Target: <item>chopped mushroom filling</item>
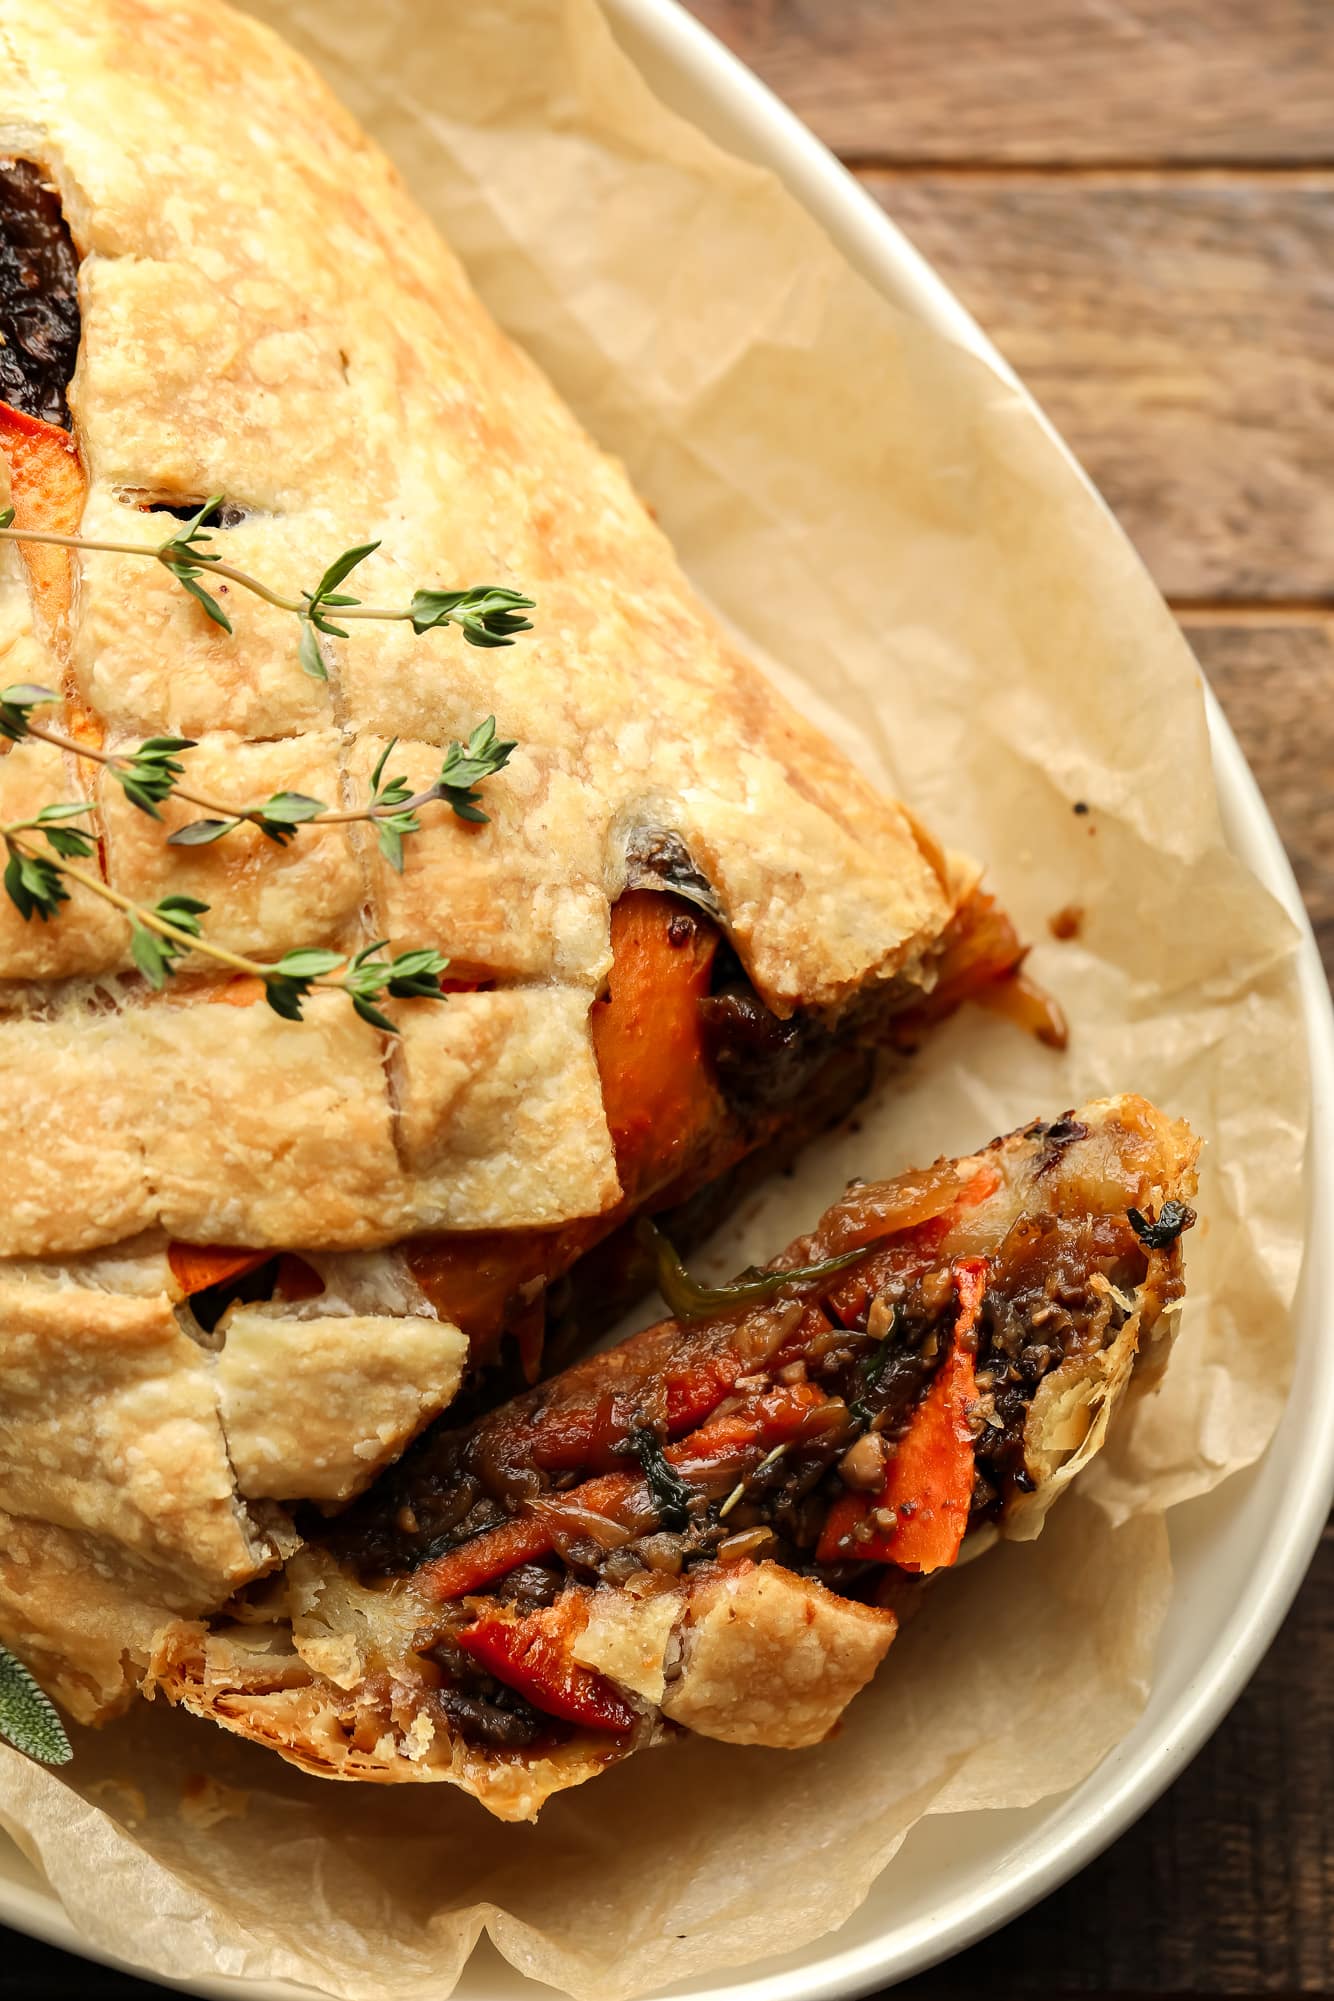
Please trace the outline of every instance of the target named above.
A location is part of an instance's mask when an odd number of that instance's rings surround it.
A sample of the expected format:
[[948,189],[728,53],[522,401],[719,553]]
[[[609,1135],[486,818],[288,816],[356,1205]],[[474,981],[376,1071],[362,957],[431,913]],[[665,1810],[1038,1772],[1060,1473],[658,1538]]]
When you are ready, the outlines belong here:
[[[470,1424],[430,1433],[368,1497],[322,1535],[336,1561],[365,1582],[405,1576],[440,1609],[422,1645],[442,1677],[438,1701],[459,1732],[492,1745],[543,1741],[553,1727],[624,1728],[610,1688],[556,1681],[571,1665],[565,1626],[584,1599],[568,1585],[607,1584],[649,1596],[699,1569],[769,1559],[848,1598],[898,1606],[911,1581],[954,1564],[968,1530],[996,1521],[1032,1486],[1024,1436],[1037,1389],[1055,1369],[1109,1347],[1135,1306],[1150,1257],[1126,1214],[1021,1214],[986,1255],[953,1255],[942,1245],[961,1204],[984,1200],[995,1185],[985,1167],[962,1197],[947,1168],[918,1177],[904,1193],[911,1225],[866,1244],[857,1263],[816,1280],[799,1274],[776,1300],[656,1328]],[[1059,1124],[1047,1140],[1054,1159],[1063,1143]]]

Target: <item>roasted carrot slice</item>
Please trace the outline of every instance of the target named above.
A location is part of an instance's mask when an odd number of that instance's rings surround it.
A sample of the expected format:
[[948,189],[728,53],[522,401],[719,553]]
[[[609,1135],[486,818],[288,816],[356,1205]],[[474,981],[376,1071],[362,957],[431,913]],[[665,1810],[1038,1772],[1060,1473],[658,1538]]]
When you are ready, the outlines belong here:
[[511,1303],[521,1287],[557,1277],[612,1230],[645,1195],[671,1184],[727,1116],[705,1055],[697,1004],[707,993],[719,934],[706,920],[685,913],[679,904],[657,891],[631,891],[617,901],[611,916],[613,963],[607,998],[594,1004],[590,1026],[624,1199],[613,1210],[554,1231],[476,1232],[423,1241],[407,1251],[412,1272],[438,1312],[468,1334],[475,1359],[484,1360],[504,1329]]
[[594,1004],[591,1026],[604,1103],[626,1196],[672,1181],[692,1149],[710,1135],[724,1110],[706,1058],[698,1004],[708,993],[719,933],[707,920],[685,913],[664,894],[634,890],[619,898],[611,918],[613,961],[607,998]]
[[273,1250],[248,1250],[214,1247],[204,1247],[175,1242],[168,1245],[168,1261],[173,1274],[186,1297],[243,1276],[256,1269],[274,1256]]
[[[774,1386],[668,1447],[663,1455],[670,1464],[697,1467],[724,1463],[745,1453],[797,1437],[810,1424],[814,1410],[829,1401],[815,1385]],[[549,1513],[521,1514],[482,1533],[421,1567],[418,1580],[435,1596],[446,1601],[481,1589],[526,1562],[536,1561],[556,1547],[556,1527]],[[609,1472],[551,1498],[554,1510],[563,1504],[608,1515],[612,1520],[635,1495],[645,1501],[644,1483],[629,1474]]]
[[635,1712],[606,1677],[574,1661],[569,1649],[576,1632],[564,1608],[554,1606],[518,1619],[488,1614],[457,1633],[458,1643],[496,1678],[517,1691],[541,1711],[582,1727],[622,1734],[634,1727]]
[[[8,463],[11,499],[17,527],[69,535],[78,533],[86,494],[86,480],[73,439],[65,430],[0,403],[0,452]],[[68,550],[27,542],[20,545],[37,612],[49,632],[57,628],[68,614],[72,595],[72,565]]]
[[[884,1487],[877,1498],[848,1492],[831,1508],[816,1552],[818,1561],[829,1563],[854,1559],[892,1563],[906,1571],[925,1573],[954,1564],[966,1530],[973,1486],[975,1445],[970,1416],[976,1397],[973,1335],[986,1282],[985,1260],[969,1258],[954,1267],[959,1310],[951,1347],[886,1470]],[[882,1509],[892,1512],[894,1525],[860,1539],[854,1532]]]
[[993,896],[976,890],[963,904],[951,923],[937,969],[937,981],[928,998],[895,1019],[894,1040],[911,1045],[931,1026],[971,999],[1004,1016],[1051,1047],[1064,1048],[1069,1030],[1060,1007],[1021,971],[1028,949]]

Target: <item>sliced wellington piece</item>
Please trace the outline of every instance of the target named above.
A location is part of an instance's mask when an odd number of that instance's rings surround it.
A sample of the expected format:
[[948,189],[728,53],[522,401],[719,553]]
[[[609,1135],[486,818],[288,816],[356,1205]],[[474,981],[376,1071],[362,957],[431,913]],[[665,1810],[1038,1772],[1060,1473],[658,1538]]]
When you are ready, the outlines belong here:
[[[269,962],[291,947],[429,944],[449,955],[458,1006],[397,1005],[401,1043],[388,1066],[373,1037],[327,1039],[317,1066],[333,1088],[299,1077],[325,1159],[360,1162],[328,1198],[322,1176],[273,1202],[271,1150],[253,1085],[278,1045],[242,1018],[261,1004],[251,982],[218,980],[200,959],[172,1005],[147,1004],[125,921],[110,913],[91,933],[74,902],[47,926],[35,962],[23,924],[0,927],[0,1072],[36,1065],[83,1102],[116,1096],[111,1130],[87,1130],[54,1099],[42,1138],[46,1175],[0,1223],[0,1255],[74,1255],[156,1227],[198,1249],[337,1250],[429,1236],[590,1228],[518,1257],[494,1283],[492,1245],[447,1243],[422,1278],[443,1313],[487,1283],[484,1335],[532,1305],[533,1290],[651,1189],[675,1200],[789,1124],[813,1077],[845,1051],[923,1026],[935,1001],[1011,991],[1022,949],[965,862],[942,855],[903,807],[881,797],[740,658],[693,595],[647,511],[529,363],[502,338],[393,174],[298,59],[259,25],[199,0],[62,0],[38,10],[0,0],[9,53],[0,102],[24,149],[0,167],[0,440],[19,526],[151,546],[210,494],[226,495],[213,546],[231,562],[298,596],[338,549],[382,537],[357,576],[368,600],[396,604],[439,571],[520,584],[539,601],[531,638],[485,654],[398,623],[368,622],[326,645],[326,682],[299,672],[290,617],[233,590],[225,632],[164,566],[115,551],[21,545],[32,596],[26,675],[65,691],[67,733],[109,751],[179,730],[200,783],[252,800],[284,787],[335,799],[363,791],[391,739],[414,785],[438,770],[442,747],[491,710],[519,749],[487,788],[485,826],[427,812],[398,872],[359,827],[309,829],[281,845],[249,826],[219,845],[167,851],[162,838],[194,810],[170,800],[156,824],[88,767],[75,774],[105,809],[99,863],[112,889],[148,904],[171,887],[208,903],[210,937]],[[654,1037],[608,1052],[597,1018],[615,957],[641,1022],[667,989],[681,997],[679,1045],[665,1053],[701,1079],[658,1106]],[[72,1205],[60,1190],[93,1179],[110,1162],[100,1200]],[[23,744],[14,771],[41,781],[41,747]],[[656,891],[657,919],[612,912]],[[231,1000],[225,1032],[207,1003]]]
[[1097,1451],[1134,1374],[1152,1382],[1165,1360],[1183,1293],[1181,1234],[1191,1222],[1197,1145],[1188,1129],[1137,1097],[1115,1097],[1022,1129],[974,1155],[850,1190],[783,1258],[712,1296],[688,1285],[668,1258],[665,1288],[681,1292],[681,1315],[571,1369],[465,1427],[440,1421],[358,1503],[211,1623],[182,1623],[161,1638],[152,1678],[173,1699],[320,1775],[386,1781],[449,1780],[507,1819],[532,1816],[549,1795],[682,1730],[737,1743],[797,1748],[820,1740],[871,1676],[927,1583],[997,1536],[1034,1537],[1051,1502]]
[[[0,899],[0,1292],[61,1285],[74,1334],[116,1326],[100,1353],[112,1377],[136,1342],[188,1392],[201,1478],[234,1515],[234,1561],[200,1569],[182,1516],[145,1541],[108,1495],[129,1459],[45,1498],[0,1436],[0,1506],[14,1492],[12,1590],[0,1596],[0,1641],[58,1668],[88,1714],[121,1700],[142,1667],[146,1607],[204,1611],[291,1546],[293,1505],[345,1502],[499,1350],[534,1375],[549,1320],[572,1343],[646,1279],[633,1218],[665,1211],[683,1241],[758,1171],[857,1099],[879,1045],[911,1041],[966,996],[1024,1011],[1020,943],[967,860],[948,855],[767,686],[697,600],[646,507],[487,313],[392,171],[302,62],[263,27],[210,0],[0,0],[0,488],[20,540],[0,545],[0,685],[53,690],[40,712],[63,739],[0,744],[0,809],[6,825],[92,800],[86,878],[45,922]],[[250,820],[215,845],[167,846],[196,808],[173,796],[145,815],[98,760],[174,735],[197,789],[245,807],[286,789],[341,806],[364,801],[377,769],[428,787],[448,746],[490,715],[516,750],[484,787],[484,824],[425,807],[396,869],[363,822],[307,824],[279,843]],[[210,554],[298,604],[340,551],[375,542],[355,576],[363,606],[406,606],[417,589],[489,582],[534,599],[533,631],[498,649],[372,617],[319,640],[323,679],[301,670],[294,618],[211,571],[228,631],[153,553],[215,495]],[[446,1001],[389,1000],[393,1039],[320,992],[297,1024],[264,1006],[265,983],[192,951],[156,994],[127,913],[173,893],[195,900],[214,946],[266,967],[291,949],[432,948],[448,956]],[[9,1324],[68,1424],[71,1466],[87,1446],[58,1331],[25,1309]],[[263,1432],[264,1371],[276,1407],[296,1369],[303,1397],[347,1421],[318,1466],[280,1425]],[[139,1608],[118,1656],[104,1620],[82,1632],[74,1550]],[[137,1330],[108,1304],[148,1272],[151,1306]]]

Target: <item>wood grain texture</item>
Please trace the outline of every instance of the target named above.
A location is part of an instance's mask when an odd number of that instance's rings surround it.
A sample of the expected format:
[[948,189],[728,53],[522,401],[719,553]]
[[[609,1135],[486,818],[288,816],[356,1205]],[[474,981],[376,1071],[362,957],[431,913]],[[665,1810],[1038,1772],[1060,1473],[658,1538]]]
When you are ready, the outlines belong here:
[[852,158],[921,162],[1328,162],[1334,159],[1328,0],[690,0],[691,8],[836,150]]
[[899,2001],[975,2001],[982,1995],[1328,1995],[1334,1985],[1334,1824],[1328,1766],[1334,1738],[1334,1531],[1327,1530],[1310,1575],[1276,1643],[1230,1717],[1181,1779],[1103,1858],[1023,1918],[931,1974],[893,1990]]
[[959,294],[1052,417],[1135,540],[1164,592],[1177,599],[1334,599],[1334,175],[1312,175],[1302,184],[1158,175],[996,179],[871,173],[863,181]]
[[1320,945],[1327,974],[1334,986],[1334,620],[1278,620],[1261,614],[1243,624],[1227,622],[1230,614],[1221,611],[1215,619],[1185,618],[1185,631],[1223,706],[1268,803],[1291,860]]

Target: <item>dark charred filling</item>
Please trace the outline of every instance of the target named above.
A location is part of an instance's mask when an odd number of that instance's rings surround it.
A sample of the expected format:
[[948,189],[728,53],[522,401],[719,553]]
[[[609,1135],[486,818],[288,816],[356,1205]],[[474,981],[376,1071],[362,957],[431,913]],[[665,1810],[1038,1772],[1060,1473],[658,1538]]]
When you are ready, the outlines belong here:
[[[207,497],[173,500],[143,493],[125,491],[118,495],[121,502],[142,512],[165,513],[183,522],[192,521],[205,504]],[[224,501],[210,514],[208,526],[212,529],[227,529],[243,524],[249,517],[249,509],[229,501]]]
[[[832,1048],[823,1063],[810,1070],[801,1102],[773,1139],[753,1149],[734,1165],[665,1209],[650,1205],[651,1213],[674,1248],[684,1256],[704,1242],[746,1197],[775,1174],[789,1171],[793,1160],[810,1139],[846,1118],[871,1088],[875,1054],[860,1044]],[[543,1351],[543,1373],[558,1372],[613,1326],[652,1289],[655,1281],[655,1262],[629,1220],[583,1255],[571,1269],[551,1285],[546,1296],[547,1320]]]
[[[464,1738],[494,1746],[531,1747],[563,1727],[479,1668],[453,1636],[497,1602],[525,1612],[554,1604],[570,1581],[664,1588],[699,1566],[772,1559],[851,1598],[886,1603],[918,1584],[882,1561],[820,1561],[815,1552],[833,1505],[894,1454],[950,1350],[960,1312],[953,1265],[887,1249],[802,1303],[799,1326],[707,1413],[706,1425],[800,1383],[824,1393],[781,1452],[761,1456],[758,1448],[715,1466],[666,1459],[661,1382],[670,1363],[698,1364],[737,1328],[671,1330],[675,1348],[645,1355],[646,1367],[624,1381],[608,1369],[600,1445],[578,1466],[543,1467],[533,1447],[561,1417],[561,1380],[470,1426],[429,1435],[335,1527],[321,1530],[339,1560],[368,1581],[413,1571],[527,1512],[534,1500],[565,1518],[553,1550],[442,1606],[428,1658],[443,1676],[433,1699]],[[990,1263],[974,1332],[976,1396],[969,1414],[975,1446],[969,1528],[1001,1519],[1011,1501],[1034,1485],[1025,1462],[1024,1435],[1035,1392],[1050,1371],[1113,1340],[1146,1273],[1146,1255],[1122,1216],[1094,1216],[1072,1221],[1044,1214],[1019,1219]],[[644,1475],[647,1509],[619,1529],[591,1518],[573,1490],[616,1465]]]
[[42,168],[23,159],[0,159],[0,337],[0,400],[24,415],[67,429],[71,425],[65,390],[74,372],[79,343],[78,256],[62,213],[59,196]]
[[212,1334],[229,1306],[240,1303],[249,1304],[271,1300],[277,1288],[279,1253],[244,1275],[212,1285],[190,1295],[189,1304],[194,1319],[205,1332]]

